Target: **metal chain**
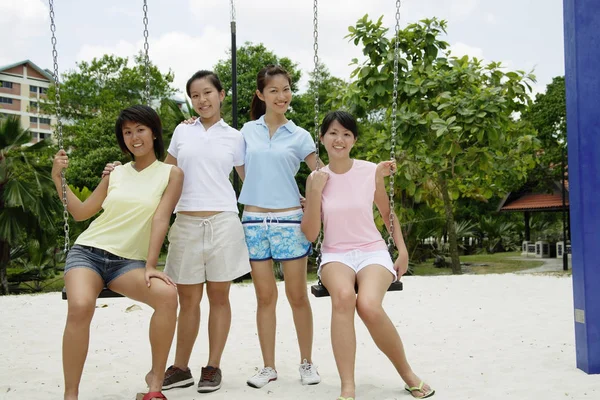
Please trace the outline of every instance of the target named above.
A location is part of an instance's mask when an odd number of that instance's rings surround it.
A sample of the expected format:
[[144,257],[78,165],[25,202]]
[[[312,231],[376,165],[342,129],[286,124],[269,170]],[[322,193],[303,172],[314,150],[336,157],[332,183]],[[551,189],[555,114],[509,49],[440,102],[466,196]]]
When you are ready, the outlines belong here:
[[143,16],[144,30],[144,60],[145,70],[146,84],[144,94],[145,100],[147,105],[150,106],[150,74],[149,47],[148,38],[149,34],[148,29],[148,11],[147,0],[144,0],[143,5],[143,10],[144,18]]
[[[393,73],[394,77],[393,84],[392,109],[391,122],[391,137],[390,160],[395,162],[396,156],[395,152],[396,142],[397,106],[398,94],[399,42],[401,0],[396,0],[395,29],[394,62],[394,66]],[[394,244],[393,233],[394,235],[394,211],[395,207],[394,198],[394,180],[394,171],[390,171],[389,190],[390,216],[389,214],[390,224],[388,246],[391,249]]]
[[[49,0],[50,24],[53,62],[55,90],[55,100],[56,116],[57,120],[55,132],[57,137],[58,145],[61,150],[64,150],[63,134],[61,116],[62,112],[61,107],[60,84],[58,62],[58,57],[56,33],[55,17],[53,0]],[[70,244],[69,231],[70,233],[67,197],[67,187],[64,169],[61,173],[62,202],[63,204],[64,252],[68,252]]]
[[230,20],[231,22],[235,22],[236,20],[236,15],[235,0],[230,0]]
[[315,82],[314,99],[314,132],[317,162],[316,167],[317,171],[320,167],[319,148],[320,147],[319,136],[319,94],[318,90],[320,85],[320,74],[318,50],[318,0],[314,0],[313,8],[314,12],[313,21],[313,34],[314,42],[313,46],[314,52],[314,78]]

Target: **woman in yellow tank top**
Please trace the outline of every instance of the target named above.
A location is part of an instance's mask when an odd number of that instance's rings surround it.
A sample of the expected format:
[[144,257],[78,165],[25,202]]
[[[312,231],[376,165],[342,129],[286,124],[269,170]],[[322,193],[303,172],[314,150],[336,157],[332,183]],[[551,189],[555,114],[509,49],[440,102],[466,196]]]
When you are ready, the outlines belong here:
[[[161,247],[170,222],[170,217],[180,196],[183,182],[183,172],[178,167],[162,163],[164,148],[160,118],[152,108],[139,105],[123,110],[116,121],[115,130],[117,140],[121,149],[132,156],[133,161],[118,167],[110,176],[105,176],[89,198],[82,202],[67,188],[68,210],[75,220],[86,220],[103,211],[78,238],[67,256],[64,279],[68,297],[68,313],[63,339],[63,365],[65,384],[64,400],[78,400],[80,382],[89,344],[90,323],[95,310],[96,298],[104,286],[131,299],[145,303],[155,310],[150,322],[150,342],[152,350],[152,368],[145,378],[150,390],[143,396],[143,400],[166,399],[161,390],[166,364],[176,325],[177,295],[174,283],[156,267]],[[68,167],[69,161],[64,149],[54,156],[52,175],[58,194],[62,195],[61,172]]]

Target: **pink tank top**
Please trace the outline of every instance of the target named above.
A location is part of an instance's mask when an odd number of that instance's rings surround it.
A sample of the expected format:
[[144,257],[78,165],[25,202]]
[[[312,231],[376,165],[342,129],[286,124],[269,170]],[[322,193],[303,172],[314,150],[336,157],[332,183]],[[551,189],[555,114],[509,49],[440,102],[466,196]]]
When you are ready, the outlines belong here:
[[386,244],[376,226],[374,221],[373,206],[376,182],[376,164],[361,160],[353,160],[353,164],[350,170],[343,174],[337,174],[333,172],[327,166],[321,169],[330,175],[322,194],[322,213],[324,236],[322,247],[322,253],[339,253],[359,250],[367,252],[387,250]]

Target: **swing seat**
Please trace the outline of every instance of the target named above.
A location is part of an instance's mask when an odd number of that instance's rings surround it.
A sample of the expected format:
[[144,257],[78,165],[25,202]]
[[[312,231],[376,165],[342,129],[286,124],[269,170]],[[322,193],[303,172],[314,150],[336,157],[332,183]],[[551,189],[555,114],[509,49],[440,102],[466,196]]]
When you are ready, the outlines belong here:
[[[100,293],[99,292],[98,298],[115,298],[124,297],[124,296],[111,290],[106,287],[104,287]],[[66,287],[63,287],[62,292],[62,298],[63,300],[67,300],[67,294]]]
[[[311,292],[316,298],[331,296],[323,284],[319,281],[318,283],[311,286]],[[394,281],[389,287],[386,291],[399,291],[403,290],[403,284],[399,281]],[[358,293],[358,286],[355,286],[355,292]]]

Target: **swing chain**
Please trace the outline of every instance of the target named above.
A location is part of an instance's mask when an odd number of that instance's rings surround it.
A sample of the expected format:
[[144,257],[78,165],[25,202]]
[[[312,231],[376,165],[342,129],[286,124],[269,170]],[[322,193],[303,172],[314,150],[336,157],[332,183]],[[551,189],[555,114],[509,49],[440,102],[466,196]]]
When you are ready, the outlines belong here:
[[147,105],[150,106],[150,75],[149,46],[148,39],[149,35],[148,28],[148,9],[147,0],[144,0],[143,4],[143,8],[144,18],[143,16],[144,32],[143,34],[144,38],[144,54],[145,76],[146,81],[145,84],[144,96]]
[[[398,91],[399,47],[400,15],[401,0],[396,0],[395,29],[394,60],[393,74],[394,78],[393,83],[392,108],[391,123],[391,137],[390,160],[395,162],[396,158],[395,146],[396,148],[397,111]],[[395,171],[390,171],[389,190],[390,216],[389,214],[390,224],[388,243],[388,248],[391,249],[394,245],[394,211],[395,207],[394,198],[394,175]]]
[[314,132],[316,153],[315,151],[316,159],[316,169],[320,169],[319,146],[319,92],[318,92],[320,80],[320,73],[318,51],[318,0],[314,0],[313,7],[314,12],[313,23],[313,32],[314,42],[313,46],[314,52],[314,72],[313,78],[315,83],[314,92]]
[[[56,116],[57,120],[56,125],[56,133],[59,149],[64,150],[63,134],[61,116],[61,104],[60,87],[58,61],[58,57],[56,33],[55,17],[53,0],[49,0],[50,22],[53,63],[55,88],[55,100]],[[67,186],[65,177],[65,173],[64,169],[61,173],[61,187],[62,191],[64,240],[64,252],[67,253],[70,245],[69,233],[70,229],[69,224],[69,217],[67,199]]]
[[236,20],[236,15],[235,0],[230,0],[230,20],[231,22],[235,22]]

